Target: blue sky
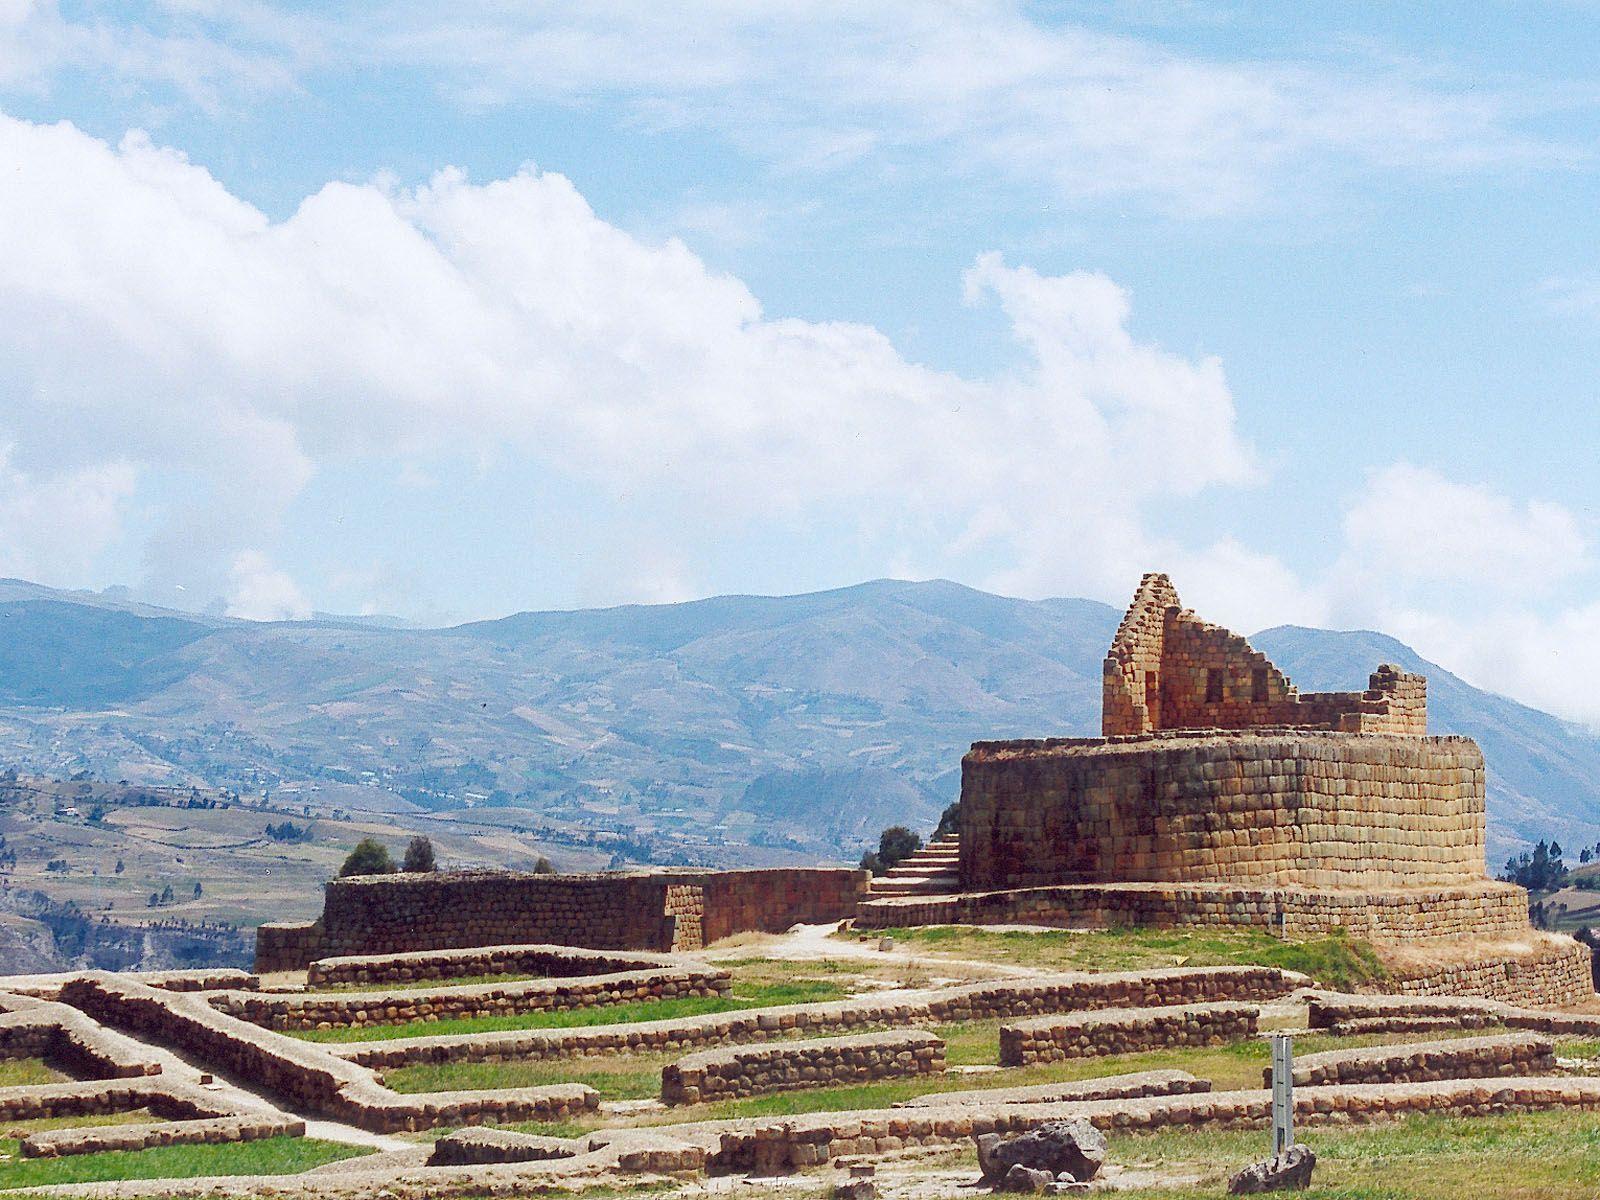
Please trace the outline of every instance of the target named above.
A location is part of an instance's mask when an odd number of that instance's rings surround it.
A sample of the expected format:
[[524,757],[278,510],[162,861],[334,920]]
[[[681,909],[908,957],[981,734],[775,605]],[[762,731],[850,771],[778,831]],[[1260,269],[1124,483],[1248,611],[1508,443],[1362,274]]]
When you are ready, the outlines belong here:
[[1142,569],[1167,569],[1196,608],[1248,630],[1283,621],[1383,628],[1480,683],[1584,721],[1600,722],[1600,605],[1593,599],[1600,285],[1595,6],[1576,2],[1436,6],[916,3],[257,4],[222,0],[105,4],[0,0],[0,572],[78,588],[126,584],[149,600],[265,618],[364,610],[439,622],[527,609],[813,589],[884,575],[941,576],[1014,594],[1125,598]]

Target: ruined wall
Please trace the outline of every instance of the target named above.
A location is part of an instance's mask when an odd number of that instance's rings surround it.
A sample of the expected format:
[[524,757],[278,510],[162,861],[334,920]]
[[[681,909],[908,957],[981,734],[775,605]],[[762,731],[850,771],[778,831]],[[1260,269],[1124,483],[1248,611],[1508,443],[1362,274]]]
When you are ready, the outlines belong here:
[[1295,887],[1252,887],[1234,884],[1107,883],[1054,885],[926,897],[878,899],[862,904],[855,927],[864,929],[947,924],[996,925],[1026,924],[1069,928],[1210,927],[1254,929],[1295,936],[1320,936],[1340,928],[1355,937],[1380,940],[1513,939],[1527,935],[1527,892],[1516,885],[1484,880],[1475,883],[1377,891],[1325,890]]
[[1288,678],[1242,636],[1203,620],[1182,607],[1175,590],[1165,575],[1145,575],[1114,638],[1103,665],[1103,734],[1108,737],[1135,736],[1176,729],[1238,729],[1279,726],[1414,735],[1426,733],[1426,680],[1383,664],[1370,678],[1366,691],[1299,694]]
[[868,879],[867,872],[846,868],[798,868],[764,870],[619,872],[584,875],[548,875],[484,872],[401,874],[332,880],[326,887],[323,918],[314,926],[265,925],[258,932],[258,970],[304,969],[312,960],[329,956],[385,954],[481,946],[543,943],[602,949],[674,950],[700,948],[704,943],[747,930],[781,931],[798,922],[823,923],[853,916]]
[[1484,759],[1470,739],[1290,732],[1166,736],[1122,742],[1071,739],[976,744],[963,761],[960,855],[964,890],[1107,882],[1212,882],[1356,889],[1409,888],[1483,880],[1484,874]]

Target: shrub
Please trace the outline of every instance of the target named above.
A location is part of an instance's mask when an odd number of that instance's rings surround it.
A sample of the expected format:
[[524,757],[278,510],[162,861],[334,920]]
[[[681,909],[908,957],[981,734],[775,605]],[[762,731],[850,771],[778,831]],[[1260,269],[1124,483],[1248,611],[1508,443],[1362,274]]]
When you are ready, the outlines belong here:
[[552,874],[556,873],[555,867],[547,857],[539,856],[536,861],[533,868],[533,873],[538,874]]
[[960,801],[957,800],[946,807],[942,813],[934,833],[933,838],[938,839],[959,832],[960,816]]
[[436,870],[435,852],[430,839],[421,835],[412,837],[408,843],[403,860],[403,870],[411,873],[432,872]]
[[396,868],[387,848],[373,838],[363,838],[352,850],[340,868],[339,877],[393,873]]
[[876,852],[869,850],[863,854],[859,865],[861,869],[868,870],[875,876],[881,876],[887,869]]
[[922,847],[922,839],[918,834],[903,826],[893,826],[883,831],[880,838],[877,856],[885,868],[892,868]]

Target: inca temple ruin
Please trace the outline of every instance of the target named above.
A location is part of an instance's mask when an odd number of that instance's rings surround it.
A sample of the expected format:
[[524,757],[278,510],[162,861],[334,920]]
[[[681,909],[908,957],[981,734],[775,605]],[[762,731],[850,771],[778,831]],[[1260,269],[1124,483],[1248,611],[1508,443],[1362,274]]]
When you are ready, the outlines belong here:
[[[1381,664],[1362,691],[1303,694],[1244,639],[1184,609],[1165,575],[1146,575],[1104,661],[1102,737],[980,742],[963,759],[959,835],[935,842],[880,879],[844,867],[549,874],[447,871],[331,880],[320,920],[262,926],[254,971],[109,974],[101,971],[0,979],[0,1057],[39,1063],[56,1081],[0,1089],[23,1160],[318,1137],[353,1156],[304,1172],[242,1178],[154,1178],[116,1183],[116,1195],[282,1195],[344,1197],[515,1194],[686,1178],[811,1173],[819,1187],[969,1152],[974,1140],[1083,1121],[1117,1140],[1174,1128],[1262,1128],[1273,1102],[1262,1077],[1267,1032],[1290,1032],[1328,1047],[1296,1059],[1294,1118],[1311,1129],[1357,1125],[1418,1113],[1488,1116],[1552,1110],[1600,1111],[1600,1078],[1562,1064],[1600,1036],[1589,949],[1528,927],[1526,893],[1485,874],[1485,761],[1471,739],[1428,735],[1426,680]],[[1182,956],[1131,969],[1069,969],[904,948],[927,926],[1065,937],[1085,930],[1193,929],[1291,950],[1302,941],[1368,947],[1380,967],[1366,977],[1330,981],[1250,959],[1199,965]],[[1163,1053],[1175,1066],[1143,1069],[1127,1056]],[[792,1091],[795,1104],[774,1116],[764,1100]],[[996,1150],[984,1139],[977,1150],[987,1179]],[[807,963],[826,962],[828,978],[811,978]]]

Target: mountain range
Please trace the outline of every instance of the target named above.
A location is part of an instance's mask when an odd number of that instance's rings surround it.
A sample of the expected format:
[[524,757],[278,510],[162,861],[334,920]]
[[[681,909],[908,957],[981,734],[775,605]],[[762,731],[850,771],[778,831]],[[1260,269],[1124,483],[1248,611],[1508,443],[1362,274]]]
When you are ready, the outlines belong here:
[[[0,761],[28,772],[237,789],[389,811],[523,809],[551,825],[638,833],[679,843],[763,847],[814,859],[853,852],[889,822],[928,827],[959,789],[959,757],[973,739],[1097,733],[1102,657],[1121,614],[1114,607],[1083,599],[1014,600],[947,582],[882,581],[792,597],[728,596],[681,604],[531,613],[434,630],[339,618],[277,623],[248,622],[134,605],[113,594],[62,592],[14,580],[0,582]],[[1431,729],[1474,736],[1487,754],[1492,854],[1552,835],[1574,846],[1600,841],[1600,740],[1587,730],[1470,685],[1385,635],[1280,626],[1251,638],[1304,690],[1357,689],[1383,660],[1429,676]]]

